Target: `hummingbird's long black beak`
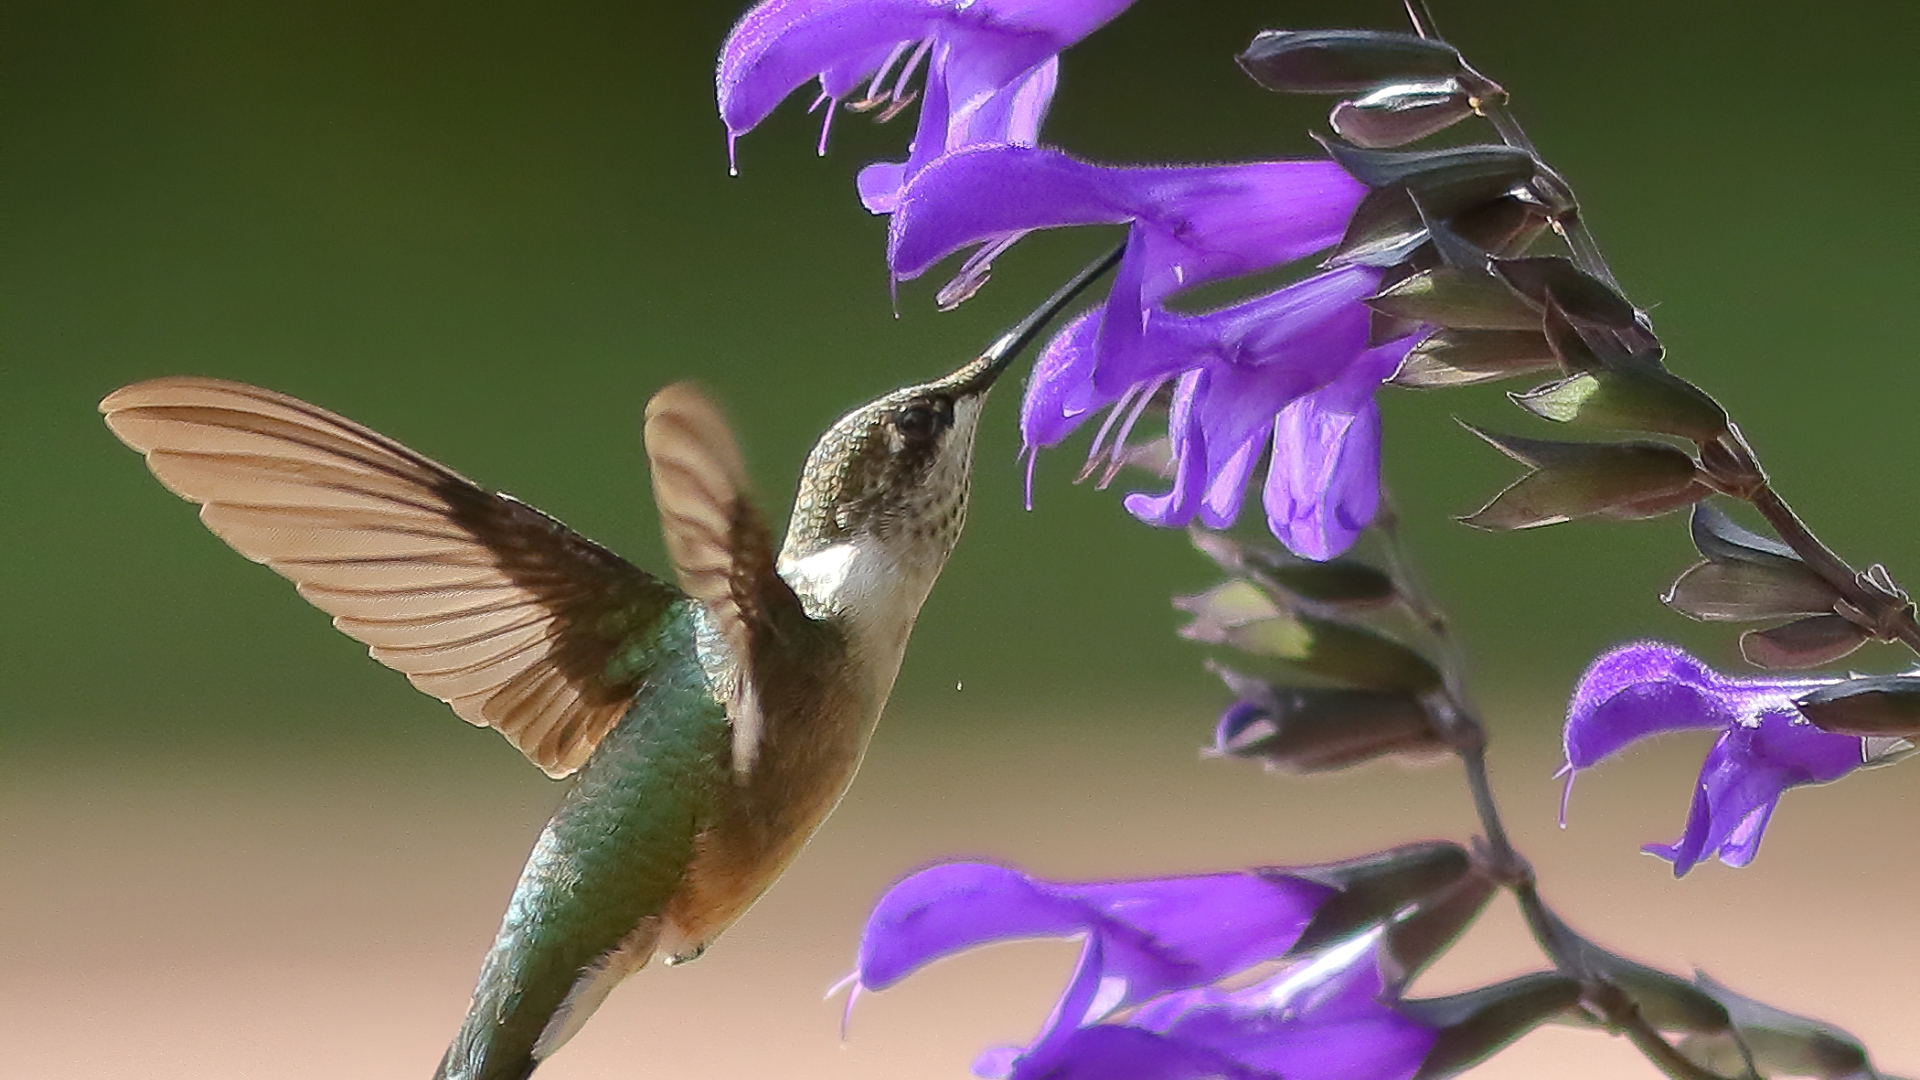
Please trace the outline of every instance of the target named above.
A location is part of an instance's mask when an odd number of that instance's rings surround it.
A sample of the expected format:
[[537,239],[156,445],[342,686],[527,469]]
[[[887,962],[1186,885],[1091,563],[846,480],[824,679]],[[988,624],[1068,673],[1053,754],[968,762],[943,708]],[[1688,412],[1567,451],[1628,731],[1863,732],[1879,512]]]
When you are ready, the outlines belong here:
[[969,368],[974,368],[956,390],[969,395],[984,393],[1010,365],[1014,358],[1089,286],[1118,264],[1125,250],[1122,243],[1082,269],[1028,315],[989,346]]

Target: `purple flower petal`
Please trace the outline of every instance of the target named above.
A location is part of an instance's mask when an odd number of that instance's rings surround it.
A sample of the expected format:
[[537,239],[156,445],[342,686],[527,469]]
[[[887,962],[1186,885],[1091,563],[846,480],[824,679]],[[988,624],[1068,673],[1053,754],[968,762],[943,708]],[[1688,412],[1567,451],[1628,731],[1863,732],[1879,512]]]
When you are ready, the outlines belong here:
[[1044,4],[1021,0],[768,0],[747,12],[724,43],[716,73],[716,99],[731,141],[760,123],[783,100],[807,81],[819,78],[822,97],[834,103],[867,85],[861,96],[901,107],[911,98],[906,86],[923,63],[926,69],[920,118],[909,163],[862,177],[862,195],[872,207],[892,204],[905,180],[943,152],[979,141],[1034,142],[1057,81],[1056,55],[1121,12],[1132,0],[1059,0]]
[[978,145],[948,154],[913,177],[890,224],[889,263],[898,278],[913,279],[950,253],[1010,233],[1074,225],[1133,223],[1143,240],[1135,258],[1143,275],[1138,298],[1151,303],[1181,288],[1262,270],[1301,258],[1336,243],[1365,188],[1330,161],[1283,161],[1200,167],[1109,167],[1083,162],[1053,150],[1011,145]]
[[1137,519],[1159,527],[1182,528],[1190,522],[1198,511],[1200,499],[1206,487],[1207,435],[1196,419],[1195,399],[1205,393],[1205,383],[1210,372],[1204,368],[1197,368],[1183,374],[1175,388],[1168,421],[1173,457],[1173,483],[1171,489],[1162,495],[1130,494],[1123,499],[1123,507]]
[[1024,445],[1030,449],[1057,445],[1100,409],[1112,404],[1114,399],[1097,396],[1092,387],[1093,345],[1099,326],[1097,310],[1078,315],[1050,340],[1032,369],[1022,402],[1020,424]]
[[1746,866],[1757,853],[1765,828],[1782,794],[1790,787],[1831,782],[1862,766],[1865,760],[1860,738],[1826,733],[1807,722],[1795,709],[1770,710],[1753,720],[1743,719],[1732,724],[1710,750],[1704,762],[1682,837],[1671,845],[1649,844],[1643,850],[1673,862],[1675,876],[1681,876],[1703,859],[1716,856],[1728,866]]
[[934,867],[899,882],[878,904],[863,935],[858,971],[862,986],[883,989],[932,961],[995,940],[1087,934],[1096,966],[1075,979],[1111,987],[1103,996],[1109,1009],[1184,986],[1201,985],[1287,951],[1331,889],[1295,878],[1239,873],[1091,884],[1049,883],[996,864],[960,863]]
[[996,1080],[1287,1080],[1276,1073],[1253,1070],[1203,1046],[1188,1043],[1129,1026],[1097,1025],[1076,1029],[1043,1050],[998,1049],[982,1056],[974,1065],[975,1075]]
[[1703,762],[1682,835],[1671,844],[1647,844],[1643,850],[1672,862],[1677,877],[1711,856],[1730,866],[1746,866],[1757,853],[1766,826],[1782,794],[1790,787],[1830,782],[1862,766],[1868,758],[1866,743],[1858,737],[1829,734],[1811,725],[1792,702],[1810,689],[1840,681],[1833,678],[1732,677],[1720,674],[1683,651],[1659,642],[1634,642],[1602,656],[1584,673],[1571,702],[1564,737],[1569,773],[1589,767],[1634,742],[1662,732],[1690,728],[1718,728],[1722,732]]
[[1568,762],[1575,769],[1585,769],[1634,742],[1661,732],[1698,728],[1725,728],[1741,718],[1756,716],[1765,709],[1789,706],[1794,698],[1833,679],[1728,678],[1680,649],[1659,642],[1643,641],[1622,646],[1598,658],[1581,677],[1571,701],[1563,738]]
[[1372,394],[1398,366],[1411,343],[1399,342],[1366,351],[1333,382],[1286,405],[1273,423],[1273,459],[1263,497],[1271,532],[1298,555],[1319,560],[1334,558],[1349,549],[1377,513],[1380,497],[1381,432],[1379,414]]
[[1402,1080],[1416,1072],[1434,1043],[1437,1031],[1395,1011],[1387,1002],[1387,990],[1379,973],[1374,938],[1363,938],[1241,989],[1229,991],[1208,987],[1167,995],[1143,1007],[1127,1021],[1175,1041],[1207,1048],[1263,1075],[1285,1076],[1288,1080]]

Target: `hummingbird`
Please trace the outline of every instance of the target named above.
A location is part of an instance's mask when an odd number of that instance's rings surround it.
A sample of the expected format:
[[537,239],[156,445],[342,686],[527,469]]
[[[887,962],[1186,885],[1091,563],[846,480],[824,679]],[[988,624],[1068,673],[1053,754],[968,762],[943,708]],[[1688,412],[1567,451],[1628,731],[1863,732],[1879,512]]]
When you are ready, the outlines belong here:
[[1088,267],[979,356],[944,377],[894,390],[840,418],[810,451],[781,547],[749,497],[741,453],[719,408],[687,382],[667,386],[647,403],[642,436],[674,581],[651,575],[515,497],[490,490],[364,426],[289,396],[239,383],[199,377],[164,377],[120,388],[99,403],[107,424],[172,492],[200,505],[200,520],[241,554],[278,572],[376,658],[473,725],[494,728],[550,777],[572,779],[526,862],[481,969],[469,1010],[435,1073],[436,1080],[523,1080],[576,1033],[614,986],[658,956],[670,965],[695,959],[775,882],[846,792],[886,703],[919,611],[958,540],[966,513],[976,430],[988,391],[1024,344],[1118,258],[1118,250]]

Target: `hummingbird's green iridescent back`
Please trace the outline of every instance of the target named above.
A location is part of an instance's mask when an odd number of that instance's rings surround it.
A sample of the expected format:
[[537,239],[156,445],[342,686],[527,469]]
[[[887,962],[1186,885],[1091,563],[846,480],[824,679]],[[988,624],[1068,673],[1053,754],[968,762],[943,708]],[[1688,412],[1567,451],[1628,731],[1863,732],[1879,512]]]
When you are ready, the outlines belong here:
[[712,824],[730,778],[728,718],[695,658],[697,604],[682,600],[669,607],[658,625],[636,635],[618,662],[647,671],[629,711],[593,752],[541,835],[517,885],[495,944],[484,962],[471,1009],[437,1075],[486,1080],[516,1080],[565,1041],[619,979],[645,963],[653,950],[663,913],[693,862],[697,835]]

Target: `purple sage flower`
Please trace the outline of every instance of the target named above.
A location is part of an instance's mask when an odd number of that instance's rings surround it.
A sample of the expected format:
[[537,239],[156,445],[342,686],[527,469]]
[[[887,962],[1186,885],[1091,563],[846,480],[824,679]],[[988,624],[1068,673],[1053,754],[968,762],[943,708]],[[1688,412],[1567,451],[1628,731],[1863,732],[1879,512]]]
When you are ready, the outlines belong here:
[[906,162],[870,164],[858,178],[862,201],[874,213],[891,213],[906,182],[933,160],[955,149],[981,143],[1035,144],[1057,82],[1058,54],[1120,14],[1133,0],[765,0],[742,17],[723,46],[716,75],[718,107],[729,134],[730,163],[734,143],[801,85],[817,77],[821,89],[814,108],[825,107],[819,150],[824,153],[833,111],[842,100],[858,110],[878,108],[884,120],[913,102],[913,81],[925,70],[919,125]]
[[1003,866],[965,863],[936,866],[897,884],[878,904],[863,935],[854,989],[885,989],[932,961],[993,941],[1053,936],[1083,936],[1081,959],[1051,1014],[1031,1044],[987,1051],[974,1063],[977,1076],[1009,1080],[1180,1080],[1227,1076],[1239,1080],[1317,1080],[1322,1077],[1404,1078],[1416,1071],[1435,1039],[1435,1029],[1394,1012],[1376,960],[1374,931],[1235,990],[1218,989],[1214,984],[1285,956],[1335,889],[1281,872],[1249,872],[1083,884],[1044,882]]
[[1842,679],[1723,676],[1677,647],[1645,640],[1622,646],[1598,658],[1582,676],[1571,701],[1564,736],[1568,793],[1575,774],[1639,740],[1668,731],[1697,728],[1720,731],[1702,766],[1683,834],[1672,844],[1647,844],[1643,850],[1672,862],[1677,877],[1714,855],[1727,866],[1746,866],[1756,854],[1768,821],[1784,791],[1795,786],[1828,783],[1866,765],[1885,761],[1892,741],[1831,734],[1814,727],[1794,705],[1795,698]]
[[1288,161],[1182,168],[1099,167],[1048,149],[986,145],[954,153],[927,168],[906,188],[890,225],[889,263],[898,278],[914,278],[954,251],[976,248],[942,298],[967,295],[985,278],[991,258],[1034,229],[1105,223],[1129,225],[1127,247],[1106,304],[1063,328],[1038,359],[1021,412],[1027,454],[1057,443],[1102,410],[1108,417],[1093,441],[1088,468],[1126,460],[1132,428],[1155,396],[1168,391],[1169,491],[1128,496],[1126,509],[1151,525],[1224,527],[1236,520],[1250,479],[1263,460],[1269,461],[1262,499],[1272,533],[1298,555],[1324,560],[1344,552],[1374,516],[1379,500],[1380,425],[1373,392],[1397,369],[1413,338],[1376,346],[1369,341],[1370,313],[1362,301],[1378,290],[1379,270],[1356,266],[1333,270],[1217,310],[1194,314],[1169,311],[1164,301],[1183,289],[1281,266],[1337,243],[1365,188],[1332,162]]

